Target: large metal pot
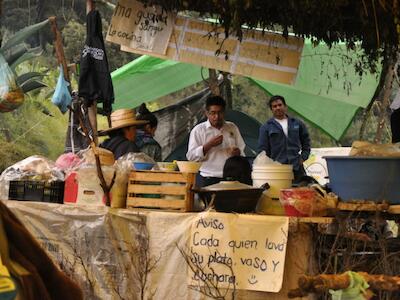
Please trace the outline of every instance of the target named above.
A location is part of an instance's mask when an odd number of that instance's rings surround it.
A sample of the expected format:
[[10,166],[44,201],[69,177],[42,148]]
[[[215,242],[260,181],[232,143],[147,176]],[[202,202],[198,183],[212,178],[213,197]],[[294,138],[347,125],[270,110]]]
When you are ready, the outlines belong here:
[[222,181],[220,183],[201,188],[194,188],[193,191],[199,194],[200,198],[208,205],[213,205],[218,212],[232,212],[243,213],[255,211],[256,206],[265,188],[257,188],[234,181]]

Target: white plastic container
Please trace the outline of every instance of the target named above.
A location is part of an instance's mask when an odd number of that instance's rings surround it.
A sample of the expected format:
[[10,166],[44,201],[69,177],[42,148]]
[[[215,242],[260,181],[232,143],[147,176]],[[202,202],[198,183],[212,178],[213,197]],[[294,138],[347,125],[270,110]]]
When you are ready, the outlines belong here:
[[293,178],[294,178],[292,165],[278,164],[266,164],[264,165],[253,165],[252,178],[254,187],[260,187],[264,184],[267,183],[271,186],[266,192],[269,197],[274,198],[279,198],[279,194],[281,189],[291,188]]
[[[87,165],[80,168],[77,172],[76,180],[78,184],[78,191],[77,195],[76,204],[91,205],[97,206],[101,206],[105,205],[105,196],[100,184],[100,181],[97,174],[97,170],[95,165]],[[111,166],[102,166],[103,175],[104,175],[106,183],[110,184],[114,174],[115,168]],[[113,187],[113,189],[117,190],[117,186]],[[111,192],[112,195],[112,189]]]

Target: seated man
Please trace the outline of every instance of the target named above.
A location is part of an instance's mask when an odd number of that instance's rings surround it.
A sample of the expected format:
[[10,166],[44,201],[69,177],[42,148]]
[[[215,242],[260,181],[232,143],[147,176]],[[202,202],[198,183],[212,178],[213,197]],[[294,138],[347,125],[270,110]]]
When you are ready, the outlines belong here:
[[188,160],[195,161],[203,161],[202,165],[200,169],[200,182],[196,184],[201,187],[217,183],[222,180],[223,174],[223,167],[227,158],[232,156],[243,155],[244,153],[245,144],[237,126],[231,122],[224,121],[224,115],[226,104],[224,99],[219,96],[210,96],[206,101],[206,111],[207,121],[200,123],[193,128],[190,134],[188,149],[186,156]]
[[245,157],[239,156],[234,156],[227,159],[223,168],[223,176],[224,180],[229,181],[238,181],[248,185],[252,185],[252,179],[251,175],[252,171],[252,168],[249,162]]
[[136,126],[141,125],[148,123],[148,121],[142,120],[136,120],[135,114],[134,110],[130,109],[120,109],[115,111],[111,115],[111,128],[104,130],[99,132],[99,136],[100,135],[108,134],[110,138],[106,139],[105,141],[100,144],[100,147],[110,150],[114,154],[115,160],[122,156],[128,153],[133,152],[141,152],[135,143],[136,133]]

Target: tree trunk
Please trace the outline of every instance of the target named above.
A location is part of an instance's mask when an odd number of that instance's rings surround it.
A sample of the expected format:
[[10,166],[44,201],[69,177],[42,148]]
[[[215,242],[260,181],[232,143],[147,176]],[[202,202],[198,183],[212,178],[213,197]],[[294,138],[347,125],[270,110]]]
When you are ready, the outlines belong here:
[[383,65],[379,80],[379,82],[374,94],[368,106],[364,109],[363,118],[359,134],[359,140],[363,140],[367,124],[367,123],[372,112],[373,112],[374,104],[379,101],[382,101],[383,95],[383,88],[385,83],[386,75],[388,71],[389,67],[387,62],[383,62]]
[[218,83],[218,79],[216,74],[216,70],[214,69],[209,69],[209,78],[208,82],[210,90],[213,95],[220,95],[220,91]]
[[393,87],[394,73],[395,62],[392,58],[388,64],[388,69],[385,77],[383,89],[383,98],[380,106],[378,118],[378,122],[377,129],[374,141],[376,143],[381,143],[382,141],[382,133],[387,117],[387,113],[390,103],[390,96],[392,92]]
[[231,81],[229,77],[230,74],[226,72],[223,72],[223,95],[225,100],[226,100],[228,110],[233,108],[232,94],[231,85]]

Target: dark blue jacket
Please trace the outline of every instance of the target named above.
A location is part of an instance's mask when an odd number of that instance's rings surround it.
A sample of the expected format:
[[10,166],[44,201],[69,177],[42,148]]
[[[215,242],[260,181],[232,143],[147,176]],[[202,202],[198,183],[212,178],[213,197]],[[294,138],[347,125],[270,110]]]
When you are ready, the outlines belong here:
[[128,153],[133,152],[140,152],[139,148],[137,146],[134,142],[130,141],[124,137],[119,135],[116,135],[103,141],[99,146],[106,149],[110,150],[114,154],[114,158],[117,159],[122,156]]
[[162,153],[160,144],[149,134],[140,129],[138,129],[136,134],[136,138],[135,142],[138,147],[140,151],[146,154],[152,158],[157,162],[161,162],[162,160]]
[[280,124],[273,118],[269,119],[265,124],[260,127],[258,145],[258,153],[264,150],[269,157],[283,164],[292,164],[294,170],[298,170],[300,166],[300,157],[304,162],[309,157],[310,151],[310,138],[306,126],[299,120],[292,117],[288,117],[288,137],[286,137]]

